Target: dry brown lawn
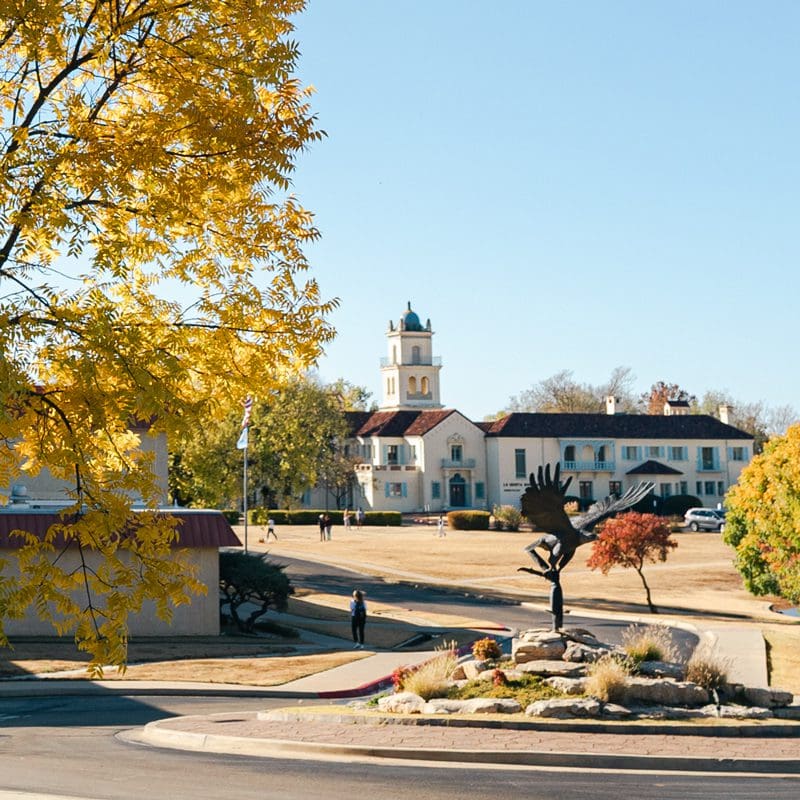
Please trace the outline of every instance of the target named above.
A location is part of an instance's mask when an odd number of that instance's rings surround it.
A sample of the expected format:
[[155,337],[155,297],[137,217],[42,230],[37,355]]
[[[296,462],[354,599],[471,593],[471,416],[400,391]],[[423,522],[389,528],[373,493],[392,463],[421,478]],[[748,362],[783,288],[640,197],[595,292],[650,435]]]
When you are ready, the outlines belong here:
[[[278,562],[282,554],[337,565],[392,579],[436,583],[475,591],[490,590],[548,606],[548,583],[516,569],[532,563],[523,548],[536,536],[529,532],[510,533],[449,531],[445,539],[433,536],[434,527],[418,525],[399,528],[367,528],[346,532],[338,526],[331,542],[321,542],[314,526],[278,527],[279,542],[259,543],[259,528],[250,526],[249,549],[269,552]],[[265,686],[276,685],[369,655],[368,651],[350,652],[349,597],[305,592],[291,600],[285,623],[299,629],[340,637],[348,649],[314,653],[294,652],[292,640],[235,636],[131,640],[129,652],[130,667],[124,677],[130,679],[244,683]],[[662,620],[685,619],[700,624],[758,625],[769,643],[773,683],[800,693],[800,623],[769,611],[770,598],[754,598],[745,591],[732,564],[732,553],[716,534],[676,533],[679,546],[664,564],[647,565],[645,573]],[[585,567],[588,545],[564,571],[563,581],[566,608],[576,613],[649,617],[641,583],[634,571],[614,569],[606,577]],[[430,614],[367,600],[369,604],[368,638],[373,647],[391,648],[421,632],[447,630],[448,639],[463,643],[475,637],[475,631],[490,627],[492,621]],[[83,670],[88,659],[77,653],[71,639],[19,640],[14,651],[0,649],[0,677],[66,670]],[[108,679],[120,677],[107,671]]]

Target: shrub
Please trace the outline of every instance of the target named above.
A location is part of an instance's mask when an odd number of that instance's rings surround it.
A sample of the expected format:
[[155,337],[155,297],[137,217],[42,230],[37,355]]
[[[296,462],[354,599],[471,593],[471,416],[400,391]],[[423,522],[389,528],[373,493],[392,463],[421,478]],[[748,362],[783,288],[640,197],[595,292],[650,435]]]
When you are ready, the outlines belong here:
[[401,681],[402,689],[418,695],[426,700],[436,697],[442,697],[447,696],[452,674],[457,664],[458,659],[454,642],[438,648],[434,657],[420,665],[403,676]]
[[664,516],[672,516],[683,517],[688,509],[696,507],[702,507],[703,503],[699,498],[689,495],[674,495],[663,499],[660,512]]
[[492,682],[494,687],[500,687],[508,685],[508,679],[505,672],[500,669],[495,669],[492,674]]
[[369,511],[365,513],[364,526],[401,526],[402,522],[402,514],[398,511]]
[[624,699],[627,682],[630,673],[626,664],[611,655],[607,655],[588,665],[586,685],[586,693],[605,702],[618,702]]
[[454,530],[489,530],[490,513],[486,511],[472,510],[464,511],[452,511],[447,514],[448,526]]
[[[270,562],[264,557],[257,554],[240,551],[221,551],[219,555],[219,584],[222,597],[220,604],[221,614],[227,605],[231,619],[242,632],[252,632],[258,619],[266,613],[270,606],[279,611],[286,611],[289,596],[295,592],[284,572],[284,567]],[[240,617],[238,611],[245,603],[250,611],[249,615],[244,619]]]
[[232,510],[224,510],[221,512],[225,518],[227,522],[231,525],[238,525],[240,520],[241,514],[238,510]]
[[254,507],[249,509],[248,508],[247,517],[248,524],[253,525],[266,525],[269,518],[269,509],[262,507]]
[[728,672],[731,664],[726,660],[713,655],[708,647],[700,647],[693,653],[686,666],[686,680],[697,684],[710,691],[716,691],[727,682]]
[[487,637],[476,641],[472,644],[472,654],[475,659],[480,660],[496,660],[501,656],[502,650],[495,638]]
[[523,518],[521,511],[516,507],[512,505],[504,505],[500,506],[494,506],[492,513],[495,519],[495,528],[499,531],[498,521],[506,531],[518,531]]
[[677,656],[671,632],[666,625],[653,625],[643,626],[631,625],[622,634],[624,650],[630,662],[635,667],[645,661],[675,661]]

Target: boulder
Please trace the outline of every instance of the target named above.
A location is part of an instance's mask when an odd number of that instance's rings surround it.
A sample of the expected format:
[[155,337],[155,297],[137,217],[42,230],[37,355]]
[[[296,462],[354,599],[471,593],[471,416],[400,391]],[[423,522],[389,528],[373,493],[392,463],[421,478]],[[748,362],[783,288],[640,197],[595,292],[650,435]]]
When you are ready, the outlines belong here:
[[551,632],[537,636],[530,636],[527,632],[524,638],[514,639],[512,643],[512,654],[517,664],[534,660],[549,659],[560,659],[565,651],[567,645],[560,634]]
[[671,678],[675,680],[683,680],[685,673],[685,668],[683,665],[671,662],[657,661],[642,661],[638,667],[638,673],[643,676],[661,678]]
[[593,646],[584,643],[580,643],[569,641],[561,658],[565,661],[583,663],[594,662],[612,651],[607,646],[598,644]]
[[[459,665],[465,679],[472,680],[476,679],[481,672],[487,669],[489,662],[481,660],[473,660],[475,659],[463,662]],[[453,677],[457,679],[454,672]]]
[[633,713],[630,709],[620,705],[612,703],[604,703],[601,707],[601,716],[605,718],[614,719],[623,719],[631,717]]
[[584,695],[586,682],[585,678],[573,678],[567,677],[556,676],[543,679],[545,683],[558,691],[568,695]]
[[773,712],[766,708],[751,707],[739,705],[726,705],[717,706],[712,704],[702,707],[700,710],[709,717],[713,717],[733,719],[765,719],[773,717]]
[[708,704],[710,699],[708,691],[702,687],[690,682],[682,682],[665,679],[651,679],[640,677],[633,677],[628,680],[625,691],[627,700],[670,706],[700,706]]
[[586,645],[591,647],[596,646],[606,646],[601,643],[594,634],[587,630],[578,628],[573,629],[568,629],[563,632],[564,636],[570,641]]
[[378,700],[378,707],[380,711],[391,713],[413,714],[422,713],[425,706],[425,701],[422,697],[410,692],[400,692],[383,697]]
[[772,709],[773,716],[780,719],[795,720],[800,720],[800,705],[794,704],[784,707],[779,707]]
[[520,713],[522,709],[520,705],[516,700],[504,698],[476,698],[464,700],[454,700],[444,698],[440,699],[432,699],[425,704],[423,713],[436,714],[461,714]]
[[526,662],[521,664],[517,664],[517,669],[523,672],[528,673],[551,676],[578,677],[585,675],[586,671],[585,665],[581,663],[569,662],[557,660],[538,660]]
[[596,717],[601,713],[601,703],[593,698],[577,700],[566,698],[537,701],[528,706],[525,711],[526,716],[562,719]]
[[[525,673],[518,669],[501,669],[507,680],[518,680],[522,678]],[[494,680],[496,668],[484,670],[484,671],[478,674],[477,680],[486,681],[490,681]]]
[[742,694],[747,705],[769,708],[784,707],[791,705],[793,701],[793,697],[792,693],[778,689],[768,688],[744,687]]

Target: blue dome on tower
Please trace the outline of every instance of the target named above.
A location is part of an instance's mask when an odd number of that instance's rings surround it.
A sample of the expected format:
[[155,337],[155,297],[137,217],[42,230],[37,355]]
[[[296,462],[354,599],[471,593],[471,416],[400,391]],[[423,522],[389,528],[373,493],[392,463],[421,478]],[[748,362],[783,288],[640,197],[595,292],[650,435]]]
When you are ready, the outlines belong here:
[[408,306],[401,319],[401,327],[407,331],[423,331],[424,329],[417,314],[411,309],[411,305],[409,300]]

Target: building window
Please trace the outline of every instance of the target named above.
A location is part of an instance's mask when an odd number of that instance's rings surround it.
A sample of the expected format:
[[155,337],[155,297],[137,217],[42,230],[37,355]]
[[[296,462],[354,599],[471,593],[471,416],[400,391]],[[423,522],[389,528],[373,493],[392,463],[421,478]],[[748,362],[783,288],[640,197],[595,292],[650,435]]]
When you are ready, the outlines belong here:
[[696,484],[696,493],[699,497],[703,494],[703,484],[701,481],[697,481]]
[[437,481],[431,482],[431,495],[432,499],[436,500],[441,498],[441,483]]
[[410,445],[409,448],[410,461],[415,464],[417,460],[417,452],[416,445]]
[[387,464],[392,465],[397,465],[399,462],[399,447],[396,445],[387,445]]
[[515,476],[518,478],[523,478],[527,477],[526,458],[526,453],[525,449],[515,449]]
[[575,462],[575,445],[567,445],[564,450],[564,462]]
[[362,454],[365,459],[371,460],[373,455],[372,448],[372,444],[363,444],[362,447]]
[[741,447],[731,447],[730,450],[730,459],[734,461],[746,461],[746,452],[745,448]]
[[429,381],[427,377],[423,377],[421,380],[421,393],[426,396],[429,392]]
[[673,461],[683,461],[687,460],[687,448],[682,446],[670,446],[669,449],[669,459]]
[[615,495],[620,496],[622,493],[622,482],[617,480],[613,480],[609,482],[609,495]]
[[648,446],[646,449],[647,457],[653,459],[662,457],[662,448],[659,446]]
[[411,376],[408,380],[408,394],[416,394],[417,390],[417,385],[415,376]]
[[715,456],[715,448],[711,447],[704,447],[700,448],[700,466],[702,470],[715,470],[717,467]]
[[579,496],[582,501],[591,501],[593,498],[593,481],[579,481]]
[[717,486],[717,493],[720,497],[724,496],[725,492],[724,482],[722,481],[718,481]]
[[407,493],[406,484],[401,482],[392,482],[386,484],[386,497],[405,497]]
[[639,460],[640,454],[639,447],[635,446],[622,446],[622,459],[632,461]]
[[688,494],[688,482],[686,481],[680,481],[679,484],[679,494],[686,495]]
[[595,458],[595,461],[603,463],[607,461],[607,450],[605,445],[601,445],[597,450]]
[[421,363],[420,354],[420,346],[413,346],[411,353],[411,363],[414,365],[418,365]]
[[485,497],[485,487],[483,482],[475,482],[475,496],[476,500],[483,500]]
[[715,494],[715,481],[704,481],[704,491],[705,495],[709,495],[710,496]]
[[662,498],[670,497],[672,494],[672,485],[669,483],[660,483],[660,493]]
[[462,445],[451,445],[450,450],[451,456],[451,460],[455,462],[461,462],[463,458],[463,449]]

